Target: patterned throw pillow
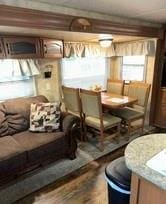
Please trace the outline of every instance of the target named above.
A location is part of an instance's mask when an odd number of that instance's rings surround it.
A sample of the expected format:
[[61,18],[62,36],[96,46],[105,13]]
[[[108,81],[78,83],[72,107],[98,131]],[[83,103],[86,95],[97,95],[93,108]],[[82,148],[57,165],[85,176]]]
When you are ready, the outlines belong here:
[[32,105],[31,103],[30,121],[30,131],[37,132],[52,132],[58,129],[60,124],[60,104],[58,103],[36,103],[38,104],[33,103]]

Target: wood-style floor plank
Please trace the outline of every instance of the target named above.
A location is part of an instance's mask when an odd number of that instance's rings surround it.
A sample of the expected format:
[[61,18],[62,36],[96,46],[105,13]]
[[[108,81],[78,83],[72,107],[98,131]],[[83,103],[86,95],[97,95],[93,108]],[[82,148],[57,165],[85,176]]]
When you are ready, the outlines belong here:
[[107,204],[107,185],[104,178],[105,174],[105,168],[108,163],[124,154],[124,147],[114,152],[97,160],[92,162],[76,171],[50,185],[45,187],[38,191],[14,203],[16,204],[48,204]]

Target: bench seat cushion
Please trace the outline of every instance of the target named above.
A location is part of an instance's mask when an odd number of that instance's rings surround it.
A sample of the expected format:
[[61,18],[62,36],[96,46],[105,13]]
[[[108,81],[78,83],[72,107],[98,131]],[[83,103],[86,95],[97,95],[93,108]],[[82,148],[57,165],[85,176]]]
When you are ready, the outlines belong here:
[[25,165],[27,161],[27,154],[24,148],[14,139],[10,136],[0,137],[0,177],[2,177],[2,176],[10,171],[11,172],[16,170]]
[[144,115],[144,113],[135,109],[127,107],[126,108],[116,109],[118,110],[113,110],[112,113],[121,118],[125,120],[132,120],[143,117]]
[[62,158],[62,157],[66,156],[67,148],[67,142],[65,138],[65,136],[63,132],[41,133],[35,133],[27,131],[26,131],[13,135],[13,138],[27,151],[28,155],[28,162],[33,163],[39,162],[43,160],[44,156],[46,158],[52,156],[55,158],[58,157]]

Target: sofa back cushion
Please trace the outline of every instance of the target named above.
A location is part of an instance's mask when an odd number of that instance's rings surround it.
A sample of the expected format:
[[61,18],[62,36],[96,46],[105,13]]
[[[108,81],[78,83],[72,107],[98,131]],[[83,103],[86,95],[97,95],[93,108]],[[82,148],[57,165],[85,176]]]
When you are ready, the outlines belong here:
[[48,102],[47,98],[45,96],[39,95],[41,96],[30,97],[26,97],[25,99],[25,97],[13,99],[6,100],[3,104],[4,104],[6,111],[6,115],[10,115],[19,114],[23,116],[23,117],[29,121],[30,113],[30,107],[32,103]]
[[48,102],[47,98],[43,96],[34,96],[36,97],[31,97],[11,99],[5,101],[1,103],[0,104],[0,136],[12,135],[19,132],[23,131],[29,128],[30,112],[30,107],[31,103]]

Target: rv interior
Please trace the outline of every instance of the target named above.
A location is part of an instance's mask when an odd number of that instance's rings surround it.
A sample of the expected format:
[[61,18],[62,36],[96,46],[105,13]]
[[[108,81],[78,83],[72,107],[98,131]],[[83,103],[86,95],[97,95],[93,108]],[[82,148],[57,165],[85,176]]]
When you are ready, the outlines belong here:
[[163,13],[155,19],[148,11],[140,10],[141,14],[137,14],[135,6],[129,6],[133,11],[126,9],[124,13],[119,0],[110,14],[105,0],[102,6],[98,0],[100,9],[95,6],[95,2],[82,2],[78,5],[76,1],[58,1],[54,3],[50,1],[14,1],[0,2],[0,64],[1,68],[0,81],[0,195],[0,204],[11,203],[26,204],[33,203],[62,204],[60,203],[79,204],[166,204],[166,83],[166,39],[165,18]]

